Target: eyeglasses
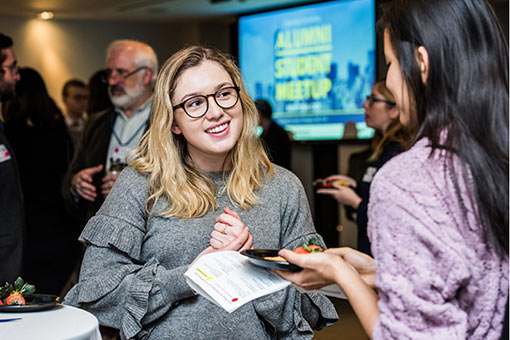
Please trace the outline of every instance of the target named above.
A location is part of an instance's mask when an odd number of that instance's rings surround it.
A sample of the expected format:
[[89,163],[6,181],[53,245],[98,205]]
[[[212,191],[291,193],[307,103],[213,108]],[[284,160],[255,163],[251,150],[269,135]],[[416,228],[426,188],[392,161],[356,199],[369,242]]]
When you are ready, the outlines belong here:
[[392,101],[382,98],[376,97],[373,95],[367,95],[366,100],[368,100],[371,107],[375,102],[383,102],[389,105],[394,106],[396,105],[396,103]]
[[213,97],[215,102],[219,107],[223,109],[227,109],[231,108],[237,104],[239,97],[239,88],[235,86],[223,88],[212,94],[203,95],[199,95],[192,97],[177,105],[173,106],[174,111],[180,108],[182,108],[189,117],[194,118],[199,118],[205,115],[208,111],[209,105],[208,97]]
[[112,69],[106,69],[104,70],[106,74],[102,76],[102,80],[104,83],[108,83],[110,78],[114,77],[114,72],[116,73],[117,77],[121,79],[121,81],[123,81],[129,77],[144,69],[149,68],[146,66],[141,66],[132,71],[129,71],[125,69],[120,68]]

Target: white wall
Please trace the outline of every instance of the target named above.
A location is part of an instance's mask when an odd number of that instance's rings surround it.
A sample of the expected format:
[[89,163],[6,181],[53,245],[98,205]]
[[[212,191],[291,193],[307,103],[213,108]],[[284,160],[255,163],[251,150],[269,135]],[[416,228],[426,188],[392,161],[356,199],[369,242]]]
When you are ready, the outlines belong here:
[[64,83],[71,78],[79,78],[86,82],[93,73],[104,67],[104,53],[107,46],[112,40],[125,38],[141,40],[151,45],[157,53],[161,64],[174,52],[186,45],[204,43],[229,51],[230,44],[228,32],[228,24],[222,23],[155,23],[98,21],[80,20],[55,20],[45,21],[34,18],[5,16],[0,16],[0,32],[12,37],[14,41],[14,48],[20,66],[29,66],[37,70],[42,76],[46,83],[49,93],[61,108],[61,90]]

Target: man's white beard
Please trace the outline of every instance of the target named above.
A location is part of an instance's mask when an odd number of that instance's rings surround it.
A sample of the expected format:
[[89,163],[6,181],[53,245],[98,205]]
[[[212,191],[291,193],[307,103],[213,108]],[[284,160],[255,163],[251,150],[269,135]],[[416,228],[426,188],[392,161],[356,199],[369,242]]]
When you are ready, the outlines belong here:
[[135,104],[140,98],[143,94],[144,90],[143,84],[137,83],[135,89],[128,89],[123,86],[122,87],[125,93],[126,94],[118,95],[114,96],[108,91],[110,99],[115,107],[125,110],[128,109],[132,109]]

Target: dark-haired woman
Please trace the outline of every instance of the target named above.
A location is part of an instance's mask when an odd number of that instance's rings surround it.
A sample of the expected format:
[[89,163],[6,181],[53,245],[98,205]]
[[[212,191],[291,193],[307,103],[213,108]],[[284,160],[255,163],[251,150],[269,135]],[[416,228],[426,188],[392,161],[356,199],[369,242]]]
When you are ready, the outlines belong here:
[[22,276],[28,282],[35,284],[38,293],[59,294],[79,255],[78,230],[73,230],[73,223],[64,210],[63,199],[60,193],[63,178],[72,155],[72,142],[68,134],[61,112],[48,94],[45,84],[38,72],[30,68],[19,68],[20,80],[16,85],[16,97],[8,104],[5,114],[7,120],[5,130],[18,161],[21,182],[25,205],[26,221],[26,232],[23,253],[23,263]]
[[[406,140],[406,136],[402,125],[399,121],[399,111],[395,104],[394,97],[382,81],[375,83],[370,94],[363,105],[365,112],[365,119],[367,126],[374,128],[376,132],[373,139],[374,150],[368,161],[367,167],[360,181],[344,175],[331,175],[323,180],[332,181],[334,188],[322,188],[317,190],[317,194],[326,194],[332,196],[340,204],[353,208],[356,212],[356,221],[358,229],[357,249],[366,254],[371,255],[370,242],[367,233],[367,209],[370,191],[370,185],[375,174],[387,161],[402,151]],[[346,181],[350,186],[335,184],[335,180]]]
[[[281,255],[307,269],[297,274],[280,274],[304,287],[312,288],[335,281],[344,290],[366,331],[373,339],[497,339],[501,337],[508,296],[508,230],[509,226],[508,213],[508,111],[508,50],[501,30],[489,5],[484,0],[394,0],[385,10],[381,24],[384,29],[384,48],[388,70],[386,84],[392,92],[401,111],[401,123],[415,129],[414,145],[407,151],[393,158],[378,172],[372,184],[368,229],[375,261],[375,272],[369,258],[347,249],[336,249],[322,254],[298,255],[282,250]],[[375,283],[377,293],[369,287],[369,283]]]
[[108,85],[104,81],[106,74],[106,70],[99,70],[92,75],[89,80],[87,86],[89,91],[89,95],[88,100],[86,111],[88,116],[90,117],[99,112],[109,109],[113,107],[113,105],[108,94]]

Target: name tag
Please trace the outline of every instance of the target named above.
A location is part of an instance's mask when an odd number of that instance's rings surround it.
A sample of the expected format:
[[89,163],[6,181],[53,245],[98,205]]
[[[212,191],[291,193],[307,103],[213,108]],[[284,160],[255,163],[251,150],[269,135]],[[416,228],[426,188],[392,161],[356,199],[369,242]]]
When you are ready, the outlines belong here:
[[8,150],[6,146],[4,144],[0,144],[0,163],[3,162],[7,161],[11,159],[11,155]]
[[119,146],[115,148],[112,156],[113,160],[119,161],[121,163],[126,163],[126,159],[131,149],[125,146]]
[[377,168],[369,166],[366,170],[363,176],[362,181],[367,183],[371,183],[375,174],[377,170]]

